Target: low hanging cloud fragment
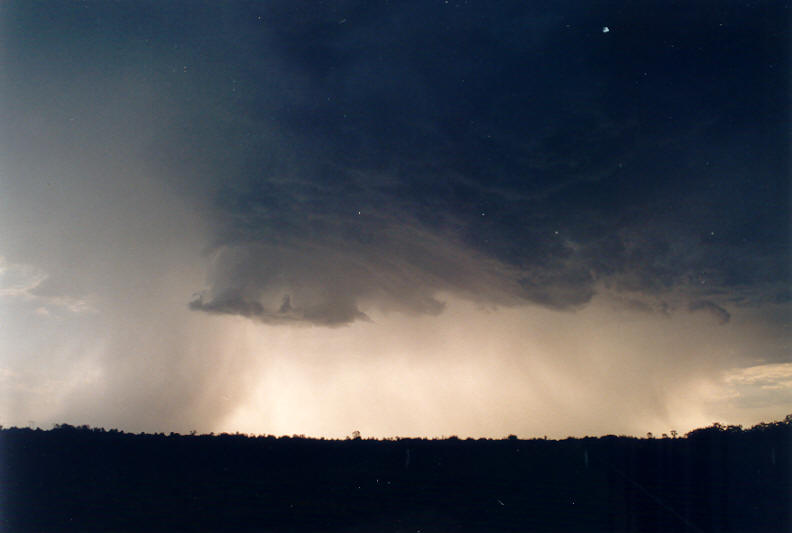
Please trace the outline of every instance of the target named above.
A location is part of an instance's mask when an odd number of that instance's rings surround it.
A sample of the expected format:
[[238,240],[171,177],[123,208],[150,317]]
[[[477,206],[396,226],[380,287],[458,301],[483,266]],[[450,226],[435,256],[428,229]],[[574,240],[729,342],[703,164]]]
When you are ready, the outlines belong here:
[[344,302],[336,300],[330,300],[296,308],[291,306],[289,295],[284,295],[281,306],[277,310],[268,308],[258,301],[248,299],[239,291],[227,291],[216,296],[205,299],[205,295],[200,295],[189,304],[190,309],[216,314],[236,315],[257,320],[267,324],[309,324],[333,327],[348,324],[356,320],[369,321],[368,316],[360,311],[352,302]]
[[188,304],[191,309],[204,311],[217,314],[227,314],[238,315],[250,318],[263,316],[265,313],[265,309],[259,302],[247,300],[239,291],[227,291],[205,301],[203,293]]
[[719,305],[709,300],[698,300],[690,303],[687,309],[691,312],[703,312],[708,314],[717,320],[718,323],[722,325],[728,323],[731,318],[731,314],[725,309]]

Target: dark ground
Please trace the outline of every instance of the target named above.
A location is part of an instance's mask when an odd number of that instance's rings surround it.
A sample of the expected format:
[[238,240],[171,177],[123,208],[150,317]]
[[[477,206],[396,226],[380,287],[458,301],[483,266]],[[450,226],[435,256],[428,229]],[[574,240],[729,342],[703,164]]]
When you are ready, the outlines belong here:
[[695,431],[682,438],[639,439],[613,436],[560,440],[419,440],[319,440],[300,438],[248,437],[241,435],[198,436],[134,434],[63,425],[49,431],[13,428],[0,430],[1,479],[0,525],[4,531],[330,531],[437,532],[484,531],[783,532],[791,531],[792,487],[792,418],[746,430],[716,425]]

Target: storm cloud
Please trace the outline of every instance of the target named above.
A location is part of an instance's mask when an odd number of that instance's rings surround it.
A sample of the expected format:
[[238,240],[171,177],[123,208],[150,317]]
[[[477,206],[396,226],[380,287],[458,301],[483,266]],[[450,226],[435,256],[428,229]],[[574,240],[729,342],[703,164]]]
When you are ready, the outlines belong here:
[[[365,305],[433,313],[442,307],[434,296],[441,291],[496,305],[534,304],[572,310],[589,302],[599,285],[657,295],[681,289],[693,300],[719,298],[747,285],[760,292],[774,291],[789,277],[787,213],[783,113],[774,115],[770,106],[782,101],[782,80],[752,59],[771,53],[772,44],[752,38],[758,30],[779,39],[757,20],[738,21],[728,9],[716,14],[696,9],[660,14],[660,7],[608,13],[613,30],[604,36],[594,22],[603,12],[563,10],[551,14],[520,3],[493,9],[475,4],[394,6],[336,2],[310,8],[304,3],[275,3],[253,9],[244,17],[235,10],[222,11],[234,33],[218,26],[213,34],[226,45],[213,46],[197,32],[204,14],[190,13],[176,47],[185,59],[174,77],[175,90],[187,91],[200,82],[200,105],[179,103],[185,129],[156,147],[177,174],[202,174],[215,233],[211,246],[212,272],[191,309],[253,316],[270,323],[310,322],[333,325],[366,318]],[[763,95],[762,121],[748,115],[741,102],[751,98],[746,79],[759,67],[771,93]],[[740,57],[713,48],[723,35]],[[680,48],[689,49],[688,62],[669,69]],[[693,34],[681,29],[678,18],[708,30]],[[288,295],[295,313],[279,313],[281,300]],[[176,157],[188,146],[199,154],[198,160]]]
[[[325,390],[337,410],[370,393],[395,413],[393,426],[366,418],[379,432],[432,429],[404,406],[422,399],[438,408],[434,423],[474,396],[484,404],[476,431],[501,431],[488,421],[488,409],[501,410],[522,424],[517,406],[532,402],[586,419],[595,397],[615,389],[654,421],[671,419],[673,383],[685,383],[690,399],[724,372],[750,366],[789,362],[790,274],[788,8],[772,1],[745,5],[556,2],[551,7],[525,2],[277,1],[187,5],[156,2],[5,2],[0,8],[0,30],[4,37],[0,86],[0,308],[7,331],[0,334],[7,417],[53,420],[62,413],[132,428],[217,427],[230,420],[297,417],[276,427],[299,430],[299,417],[311,410],[292,390]],[[501,389],[506,369],[523,369],[531,388]],[[304,422],[329,434],[340,431],[340,416],[316,416]],[[261,391],[282,389],[274,375],[288,377],[296,408]],[[331,396],[324,375],[349,378],[350,396]],[[416,389],[441,382],[445,371],[451,375],[446,395]],[[645,374],[658,380],[636,392],[631,386]],[[614,366],[630,369],[630,379],[606,371]],[[478,389],[459,368],[489,384]],[[603,398],[602,412],[622,408]],[[400,390],[399,381],[414,383],[415,390]]]

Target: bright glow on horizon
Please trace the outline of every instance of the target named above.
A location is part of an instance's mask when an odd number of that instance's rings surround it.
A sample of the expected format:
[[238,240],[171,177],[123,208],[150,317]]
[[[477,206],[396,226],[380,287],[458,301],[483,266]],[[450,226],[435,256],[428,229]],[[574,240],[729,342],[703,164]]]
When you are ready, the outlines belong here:
[[[577,314],[556,312],[540,308],[488,310],[454,299],[444,314],[431,320],[395,314],[377,316],[372,323],[360,323],[326,332],[314,327],[288,330],[249,323],[243,326],[253,349],[264,360],[249,398],[240,404],[219,424],[217,431],[343,437],[358,429],[365,436],[503,436],[514,433],[522,437],[615,434],[668,433],[672,428],[681,433],[716,422],[750,425],[761,421],[756,410],[741,406],[739,393],[725,396],[732,375],[718,369],[726,352],[734,364],[746,356],[733,335],[724,335],[708,317],[633,315],[618,315],[601,299]],[[770,410],[781,417],[792,408],[792,402],[782,401]],[[696,357],[661,357],[682,350],[697,350]],[[642,350],[643,357],[633,358],[634,350]],[[775,392],[765,398],[772,405]]]

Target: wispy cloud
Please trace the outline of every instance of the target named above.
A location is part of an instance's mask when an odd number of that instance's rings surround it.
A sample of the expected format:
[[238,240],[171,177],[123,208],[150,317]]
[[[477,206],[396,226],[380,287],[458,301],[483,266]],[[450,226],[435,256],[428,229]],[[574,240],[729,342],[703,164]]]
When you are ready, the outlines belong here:
[[724,381],[735,405],[745,408],[778,407],[792,409],[792,362],[765,364],[732,370],[726,373]]

